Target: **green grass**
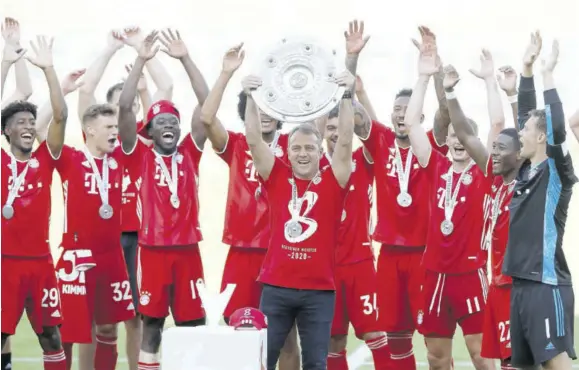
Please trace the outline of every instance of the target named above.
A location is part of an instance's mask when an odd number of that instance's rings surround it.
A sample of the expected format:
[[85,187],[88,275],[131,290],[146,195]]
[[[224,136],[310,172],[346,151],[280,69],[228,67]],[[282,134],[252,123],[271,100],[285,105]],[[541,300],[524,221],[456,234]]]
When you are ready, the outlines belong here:
[[[36,336],[32,330],[26,317],[24,317],[18,327],[16,335],[11,338],[12,344],[14,370],[38,370],[41,366],[41,351],[37,341]],[[453,355],[456,365],[456,369],[472,369],[472,365],[467,365],[470,361],[460,330],[458,328],[455,337]],[[128,370],[125,354],[125,335],[124,324],[119,327],[118,347],[119,349],[119,362],[117,366],[117,370]],[[414,337],[414,349],[417,361],[423,364],[426,362],[426,354],[423,337],[417,334]],[[348,343],[348,352],[349,356],[354,355],[361,346],[364,346],[363,342],[359,341],[351,332]],[[373,369],[371,362],[371,356],[367,356],[360,362],[360,366],[355,369],[368,370]],[[578,331],[576,327],[575,334],[575,343],[579,342]],[[579,316],[574,322],[579,322]],[[424,365],[419,368],[426,368]]]

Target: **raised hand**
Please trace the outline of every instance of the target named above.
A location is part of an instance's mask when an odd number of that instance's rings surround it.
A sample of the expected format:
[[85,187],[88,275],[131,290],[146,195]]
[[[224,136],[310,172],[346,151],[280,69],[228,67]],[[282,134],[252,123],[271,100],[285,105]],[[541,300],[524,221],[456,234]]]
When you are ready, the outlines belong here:
[[356,55],[360,53],[366,45],[370,38],[370,36],[364,36],[364,22],[362,21],[356,20],[349,22],[349,30],[344,32],[346,43],[346,48],[347,54],[352,54]]
[[344,87],[349,91],[353,91],[355,89],[356,77],[351,73],[347,70],[346,70],[341,73],[335,77],[335,81],[339,86],[343,86]]
[[225,54],[223,58],[223,64],[222,68],[224,72],[228,73],[232,73],[236,71],[240,67],[244,60],[245,56],[245,50],[242,49],[244,44],[245,43],[241,43],[233,47],[228,50]]
[[78,81],[85,73],[87,69],[80,69],[69,73],[64,78],[61,83],[61,89],[64,95],[67,95],[75,91],[85,83],[82,81]]
[[418,28],[421,35],[421,43],[414,39],[412,39],[413,44],[416,46],[420,53],[418,64],[418,70],[420,75],[431,76],[438,72],[440,69],[440,59],[437,52],[436,37],[432,31],[427,27],[421,26]]
[[534,33],[531,33],[531,38],[530,42],[525,51],[523,58],[523,64],[528,67],[532,66],[540,54],[542,46],[542,38],[539,31],[535,31]]
[[175,34],[171,29],[167,29],[162,31],[159,40],[163,45],[165,49],[161,49],[164,53],[176,59],[180,59],[188,55],[188,50],[185,44],[181,38],[181,36],[178,30],[175,30]]
[[150,34],[146,36],[141,44],[137,50],[139,58],[141,58],[146,61],[147,61],[153,58],[159,50],[160,48],[157,44],[157,47],[155,44],[158,38],[158,31],[153,30]]
[[496,77],[500,88],[504,91],[511,97],[517,90],[517,74],[515,70],[510,66],[504,66],[499,68],[499,72]]
[[242,84],[243,90],[245,94],[250,95],[252,91],[257,89],[258,88],[262,85],[262,81],[261,77],[254,75],[250,75],[246,77],[242,80]]
[[9,63],[13,63],[17,61],[25,55],[26,50],[21,47],[20,42],[20,26],[18,21],[12,18],[6,17],[4,21],[1,26],[1,30],[2,36],[5,42],[5,47],[4,47],[2,60]]
[[108,33],[107,42],[108,45],[111,49],[118,50],[124,47],[125,43],[124,37],[122,33],[117,30],[113,30]]
[[[138,83],[137,87],[137,91],[143,91],[147,90],[147,83],[146,78],[144,73],[141,73]],[[132,63],[131,64],[125,65],[125,70],[127,73],[129,75],[133,67]]]
[[52,52],[53,44],[53,38],[48,39],[44,36],[37,36],[37,40],[36,44],[31,41],[30,44],[35,56],[31,57],[27,56],[26,59],[32,64],[44,70],[48,68],[53,67],[53,56]]
[[482,49],[482,53],[480,57],[481,66],[479,70],[473,69],[468,69],[472,74],[478,78],[486,80],[494,78],[495,72],[493,59],[491,53],[486,49]]
[[126,45],[130,46],[138,50],[141,46],[145,39],[145,36],[140,27],[128,27],[123,30],[124,34],[123,41]]
[[554,70],[557,64],[559,55],[559,44],[558,40],[554,40],[552,46],[551,52],[547,58],[547,59],[542,60],[542,72],[543,74],[548,73],[552,73]]
[[446,65],[443,70],[444,74],[443,82],[443,86],[446,91],[452,91],[456,85],[457,85],[460,80],[460,77],[454,66],[450,65]]

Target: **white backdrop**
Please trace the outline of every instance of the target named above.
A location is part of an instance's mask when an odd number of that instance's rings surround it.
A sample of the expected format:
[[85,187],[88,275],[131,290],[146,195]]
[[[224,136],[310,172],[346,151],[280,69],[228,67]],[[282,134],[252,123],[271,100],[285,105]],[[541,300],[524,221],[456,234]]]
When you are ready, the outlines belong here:
[[[522,55],[531,31],[541,29],[544,39],[543,53],[549,52],[553,38],[558,38],[561,45],[560,61],[556,71],[556,81],[568,115],[579,107],[579,24],[576,19],[579,9],[579,2],[568,0],[535,0],[515,1],[493,0],[411,0],[392,2],[365,0],[352,1],[338,0],[213,0],[209,1],[89,0],[14,0],[1,4],[0,17],[11,16],[21,21],[24,42],[38,34],[55,36],[55,65],[60,77],[74,69],[88,67],[105,45],[107,30],[139,24],[146,31],[156,28],[173,27],[179,29],[191,53],[211,87],[219,72],[224,51],[236,43],[245,42],[247,55],[245,63],[232,81],[219,115],[231,130],[241,130],[242,126],[236,115],[237,94],[241,77],[250,72],[252,63],[270,43],[289,35],[314,35],[330,45],[343,49],[343,33],[350,19],[365,19],[367,32],[372,37],[359,62],[359,70],[379,117],[388,120],[394,94],[402,87],[412,87],[416,77],[416,51],[410,42],[410,37],[418,37],[416,29],[419,24],[428,25],[437,34],[441,56],[445,63],[452,63],[463,76],[457,91],[461,102],[468,115],[479,122],[481,134],[486,136],[486,102],[483,82],[470,75],[467,70],[478,65],[478,55],[482,47],[488,48],[494,55],[496,67],[509,63],[520,72]],[[202,226],[205,239],[202,248],[209,287],[218,288],[227,248],[220,243],[225,197],[228,179],[226,166],[208,149],[202,160],[200,193]],[[160,53],[160,58],[174,79],[174,100],[188,123],[195,101],[187,77],[178,62]],[[126,46],[114,56],[97,91],[97,96],[104,101],[107,88],[125,76],[124,65],[133,61],[137,54]],[[579,270],[579,232],[570,226],[579,224],[579,195],[575,195],[568,221],[566,244],[567,257],[576,275]],[[59,182],[55,182],[53,190],[55,197],[50,240],[55,248],[59,244],[62,219]],[[68,99],[70,111],[68,142],[74,145],[80,144],[80,127],[76,118],[77,97],[75,93]],[[30,100],[41,105],[48,96],[42,73],[30,66],[35,93]],[[428,126],[436,107],[436,99],[431,85],[425,108]],[[578,143],[572,142],[575,162],[579,168]],[[11,74],[7,84],[7,95],[14,88]],[[505,100],[505,113],[511,126],[510,111]],[[540,92],[542,84],[538,76],[536,83]]]

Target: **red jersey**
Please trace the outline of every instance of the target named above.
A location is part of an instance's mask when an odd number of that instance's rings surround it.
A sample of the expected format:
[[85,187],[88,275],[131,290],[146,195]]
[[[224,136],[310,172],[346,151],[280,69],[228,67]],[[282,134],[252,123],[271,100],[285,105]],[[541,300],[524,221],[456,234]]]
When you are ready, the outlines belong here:
[[[257,172],[254,166],[251,154],[244,134],[228,131],[228,140],[224,149],[217,153],[229,166],[229,182],[225,216],[223,236],[222,240],[224,244],[238,247],[257,248],[267,248],[269,243],[269,222],[268,205],[259,183]],[[287,154],[288,134],[278,134],[274,151],[275,156],[287,160]]]
[[[410,148],[399,148],[401,168],[409,168],[408,192],[412,200],[408,207],[404,207],[398,204],[397,197],[401,193],[397,165],[397,154],[396,137],[394,131],[377,121],[373,121],[369,135],[363,142],[373,159],[376,171],[377,212],[378,220],[373,236],[374,240],[387,245],[410,247],[424,247],[426,243],[426,237],[429,224],[429,210],[430,196],[428,191],[430,184],[427,171],[419,165],[418,161],[414,155],[407,161]],[[440,146],[436,143],[432,130],[427,133],[434,151],[435,150],[447,155],[448,149],[446,145]]]
[[[197,147],[192,136],[188,133],[173,155],[165,156],[155,154],[154,149],[137,140],[136,146],[132,153],[128,154],[129,160],[128,166],[130,173],[137,174],[136,185],[138,191],[137,208],[142,210],[139,234],[139,241],[141,245],[153,247],[172,246],[187,246],[195,244],[202,240],[202,236],[199,223],[198,177],[200,160],[202,155],[202,150]],[[175,161],[175,176],[177,187],[178,206],[174,206],[171,200],[172,194],[170,189],[173,175],[173,161]],[[157,157],[165,163],[166,175],[161,165],[157,161]]]
[[[330,167],[323,169],[320,174],[310,181],[294,178],[291,167],[276,157],[270,176],[266,181],[261,180],[269,203],[270,210],[271,240],[258,280],[263,283],[286,288],[318,290],[334,290],[335,257],[338,230],[343,209],[343,203],[347,190],[340,187]],[[291,201],[294,193],[296,201]]]
[[92,157],[98,173],[94,171],[83,150],[78,150],[65,145],[55,167],[61,176],[64,198],[65,218],[62,245],[64,249],[89,249],[95,254],[107,252],[120,247],[121,223],[121,199],[122,181],[125,157],[120,147],[115,148],[113,152],[107,155],[108,175],[108,204],[112,207],[113,213],[111,218],[105,219],[98,213],[103,203],[99,191],[99,183],[98,178],[103,176],[103,158]]
[[122,232],[137,232],[140,227],[140,221],[138,215],[141,211],[137,209],[137,188],[135,182],[137,174],[133,173],[130,168],[125,168],[124,171],[122,183],[122,203],[121,216]]
[[[26,168],[26,172],[21,179],[19,188],[12,205],[14,212],[13,217],[9,219],[2,216],[1,229],[2,255],[33,258],[50,256],[49,235],[49,222],[51,210],[51,187],[55,163],[45,141],[31,154],[29,161],[21,161],[15,160],[17,176],[21,175]],[[1,165],[2,167],[1,174],[2,187],[0,208],[5,205],[10,191],[14,185],[15,181],[11,168],[13,156],[2,149]]]
[[351,264],[370,259],[374,257],[371,244],[370,229],[370,221],[373,193],[374,167],[365,157],[363,148],[359,147],[353,154],[352,163],[352,172],[341,218],[341,223],[338,236],[338,245],[336,253],[336,265],[342,265]]
[[[426,168],[430,181],[433,185],[430,190],[430,226],[428,232],[426,247],[423,257],[423,266],[427,269],[434,272],[452,274],[460,274],[474,271],[486,265],[487,259],[487,253],[484,249],[481,241],[484,221],[484,202],[490,192],[493,181],[492,175],[487,176],[473,161],[471,167],[461,173],[457,173],[452,170],[452,161],[440,153],[433,150]],[[445,219],[445,205],[448,200],[450,204],[454,203],[454,211],[451,216],[452,232],[448,235],[443,235],[442,224]],[[452,178],[451,186],[447,186],[447,178],[450,171]],[[447,195],[449,189],[451,196]]]
[[[491,264],[492,284],[499,286],[508,285],[512,284],[512,278],[503,274],[502,269],[503,262],[508,240],[510,217],[509,205],[512,198],[515,184],[515,179],[509,184],[504,183],[502,176],[495,176],[491,188],[491,192],[485,201],[483,234],[482,237],[483,249],[488,252],[490,248]],[[487,173],[492,174],[492,160],[489,159],[487,167]]]

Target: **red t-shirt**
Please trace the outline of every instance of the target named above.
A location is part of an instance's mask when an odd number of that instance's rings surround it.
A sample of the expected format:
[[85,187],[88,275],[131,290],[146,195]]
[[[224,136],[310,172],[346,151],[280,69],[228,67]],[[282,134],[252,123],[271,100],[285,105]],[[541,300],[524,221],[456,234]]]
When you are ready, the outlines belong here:
[[[409,247],[424,247],[426,243],[426,238],[429,222],[429,212],[428,207],[430,200],[429,192],[430,184],[426,170],[420,166],[415,156],[411,158],[408,188],[408,192],[412,198],[412,204],[407,208],[400,206],[397,202],[397,197],[400,192],[400,188],[395,161],[396,155],[395,134],[393,130],[378,122],[373,120],[369,135],[363,142],[372,157],[376,171],[377,213],[378,221],[372,238],[382,244]],[[445,155],[449,148],[445,145],[439,147],[434,138],[432,130],[427,133],[433,149]],[[410,148],[399,148],[402,165],[405,166]]]
[[140,221],[138,215],[141,211],[137,209],[137,189],[135,181],[138,174],[132,173],[131,169],[125,167],[122,182],[122,205],[121,216],[122,232],[137,232],[140,227]]
[[[98,188],[97,177],[85,155],[84,151],[78,150],[68,146],[64,146],[60,157],[56,164],[56,168],[61,177],[64,197],[65,218],[62,245],[65,250],[72,249],[89,249],[95,254],[108,252],[116,248],[120,248],[121,225],[120,227],[122,181],[125,157],[120,147],[115,148],[113,152],[106,157],[109,169],[108,196],[108,202],[114,211],[111,219],[104,219],[98,214],[102,203]],[[101,179],[103,172],[103,159],[93,157]]]
[[[509,205],[513,195],[515,180],[509,184],[504,183],[502,176],[496,176],[491,187],[491,194],[486,197],[485,204],[485,213],[482,239],[483,237],[483,246],[487,253],[490,247],[492,284],[499,286],[508,285],[512,284],[512,278],[503,274],[502,269],[503,262],[508,240],[510,217]],[[487,173],[492,174],[492,161],[488,160]],[[492,216],[493,214],[493,208],[497,214],[496,221],[493,228]]]
[[374,167],[365,157],[363,148],[359,148],[353,153],[352,166],[353,166],[348,189],[341,218],[342,221],[339,229],[338,244],[336,255],[336,265],[342,265],[353,264],[364,260],[373,259],[373,253],[371,244],[370,229],[370,221],[373,193]]
[[[269,242],[269,224],[268,205],[259,183],[257,172],[253,164],[251,153],[244,134],[228,131],[228,140],[222,152],[216,153],[229,165],[229,181],[222,242],[225,244],[237,247],[256,248],[267,249]],[[278,158],[287,158],[287,152],[288,134],[280,134],[274,153]]]
[[[49,222],[51,210],[51,187],[55,162],[47,146],[46,142],[42,142],[38,148],[32,153],[29,161],[16,161],[17,167],[17,174],[20,175],[28,163],[28,169],[12,205],[14,212],[12,219],[6,219],[2,216],[1,229],[2,255],[32,258],[45,257],[50,255],[49,236]],[[10,167],[12,157],[2,148],[1,193],[1,207],[5,206],[9,192],[15,182]]]
[[[347,190],[340,187],[330,167],[326,167],[316,179],[310,181],[294,178],[291,168],[280,159],[276,157],[272,171],[267,181],[261,180],[266,194],[270,209],[271,240],[258,280],[263,283],[286,288],[318,290],[334,290],[335,257],[337,242],[337,235]],[[292,219],[290,212],[293,208],[292,195],[292,184],[294,180],[297,186],[298,212],[296,223],[301,231],[295,232],[296,228],[288,228]]]
[[[459,188],[452,219],[453,231],[447,236],[442,234],[441,225],[445,218],[444,206],[446,197],[446,182],[447,174],[452,165],[452,161],[438,152],[433,150],[426,169],[431,182],[433,186],[430,190],[431,201],[430,206],[430,226],[428,232],[426,247],[423,257],[423,266],[430,271],[449,274],[460,274],[474,271],[486,265],[487,255],[482,240],[482,234],[484,219],[485,200],[490,192],[492,184],[494,179],[492,175],[487,176],[475,163],[465,172]],[[453,195],[462,173],[452,172],[452,178],[451,195]]]
[[[179,208],[174,208],[171,202],[171,193],[168,182],[156,160],[156,156],[152,148],[137,140],[135,149],[127,155],[129,159],[127,166],[130,172],[136,174],[135,184],[138,190],[137,203],[137,210],[142,209],[141,224],[139,231],[139,241],[141,245],[152,247],[175,246],[187,246],[195,244],[202,240],[202,236],[199,223],[199,207],[198,190],[199,164],[203,151],[197,147],[192,137],[189,133],[178,146],[177,153],[178,190]],[[170,176],[172,167],[172,156],[162,156]]]

